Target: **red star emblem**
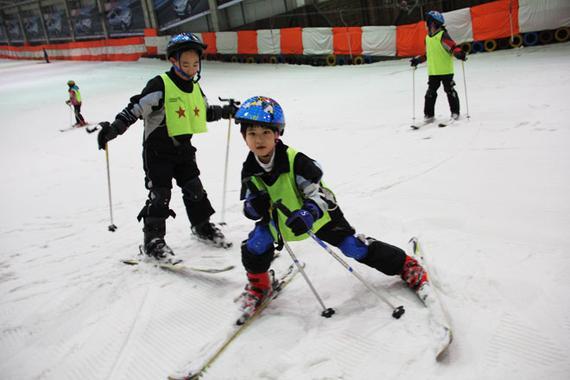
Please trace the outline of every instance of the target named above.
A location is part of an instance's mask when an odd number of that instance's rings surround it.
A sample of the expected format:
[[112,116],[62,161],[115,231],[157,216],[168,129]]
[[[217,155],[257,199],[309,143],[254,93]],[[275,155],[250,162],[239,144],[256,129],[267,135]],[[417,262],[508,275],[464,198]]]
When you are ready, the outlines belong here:
[[175,112],[178,114],[179,118],[181,118],[185,117],[185,110],[181,107],[178,108],[180,109]]
[[193,111],[194,111],[194,115],[197,117],[199,117],[199,110],[196,106]]

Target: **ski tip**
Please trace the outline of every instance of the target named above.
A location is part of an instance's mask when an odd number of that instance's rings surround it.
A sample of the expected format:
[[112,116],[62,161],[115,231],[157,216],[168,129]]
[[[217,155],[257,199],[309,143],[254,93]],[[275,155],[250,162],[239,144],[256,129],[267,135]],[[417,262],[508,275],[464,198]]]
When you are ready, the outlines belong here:
[[120,261],[124,264],[129,265],[137,265],[139,264],[139,260],[133,259],[123,259]]
[[441,361],[445,359],[446,358],[449,351],[449,347],[451,344],[453,340],[453,335],[450,329],[446,329],[446,334],[445,339],[441,342],[440,346],[436,348],[436,361]]

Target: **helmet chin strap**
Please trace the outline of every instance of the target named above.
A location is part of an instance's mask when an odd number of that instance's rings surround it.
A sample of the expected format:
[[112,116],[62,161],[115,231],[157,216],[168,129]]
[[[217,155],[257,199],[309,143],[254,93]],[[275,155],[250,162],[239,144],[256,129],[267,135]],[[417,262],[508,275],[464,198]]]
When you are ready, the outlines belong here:
[[[179,74],[186,80],[193,80],[194,83],[196,83],[200,80],[201,76],[200,74],[201,68],[201,58],[199,64],[200,65],[200,69],[199,69],[194,77],[190,76],[183,71],[178,66],[174,64],[172,65],[175,71]],[[180,53],[178,53],[177,56],[177,61],[179,65],[180,63],[179,57],[180,59]]]

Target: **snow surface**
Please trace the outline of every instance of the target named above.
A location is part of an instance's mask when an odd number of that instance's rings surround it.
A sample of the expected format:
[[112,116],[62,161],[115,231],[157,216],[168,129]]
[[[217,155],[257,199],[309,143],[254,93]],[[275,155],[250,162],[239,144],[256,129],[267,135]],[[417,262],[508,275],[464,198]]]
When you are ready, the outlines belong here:
[[[257,321],[228,348],[207,373],[205,379],[570,379],[570,370],[570,162],[569,43],[472,55],[465,65],[471,121],[465,119],[445,129],[434,127],[412,132],[412,72],[406,59],[353,67],[316,67],[281,65],[253,65],[204,62],[202,85],[214,105],[218,96],[242,99],[258,94],[273,97],[282,104],[288,121],[284,141],[321,162],[327,183],[334,191],[348,219],[359,231],[404,248],[412,235],[420,236],[455,327],[455,340],[443,362],[434,362],[425,309],[401,281],[351,261],[358,272],[378,290],[408,310],[400,320],[393,320],[387,307],[311,240],[292,245],[326,304],[338,311],[332,319],[321,318],[319,305],[300,275]],[[133,63],[61,62],[52,63],[0,61],[0,166],[2,189],[0,200],[0,369],[1,379],[163,379],[200,355],[217,338],[224,336],[238,313],[233,300],[246,284],[238,247],[253,225],[241,215],[239,170],[248,150],[234,127],[231,135],[225,232],[235,242],[231,250],[216,250],[191,239],[179,189],[175,188],[171,205],[179,217],[169,220],[167,240],[180,257],[195,266],[237,265],[225,274],[174,274],[149,266],[139,268],[122,265],[119,260],[135,256],[143,233],[135,218],[146,199],[141,158],[142,128],[140,122],[109,145],[115,233],[108,232],[109,216],[105,154],[96,148],[96,135],[79,130],[58,132],[70,124],[66,81],[74,78],[83,93],[85,118],[92,122],[112,119],[155,74],[169,69],[165,61],[143,60]],[[194,137],[203,181],[216,208],[221,212],[227,121],[210,124],[210,133]],[[416,118],[420,118],[427,78],[425,65],[416,71]],[[441,120],[448,116],[447,98],[441,88],[436,111]],[[456,83],[465,112],[465,96],[460,62],[456,63]],[[278,273],[291,262],[285,251],[273,265]]]

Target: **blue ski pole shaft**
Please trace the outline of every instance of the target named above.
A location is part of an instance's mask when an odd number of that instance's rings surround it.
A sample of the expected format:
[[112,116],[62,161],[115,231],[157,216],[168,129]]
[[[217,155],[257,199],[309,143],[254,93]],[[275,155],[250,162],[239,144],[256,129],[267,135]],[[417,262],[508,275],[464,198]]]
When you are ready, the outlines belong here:
[[[366,288],[372,292],[379,300],[385,303],[393,309],[392,317],[398,319],[405,313],[404,306],[399,306],[397,307],[385,297],[378,292],[364,280],[364,278],[359,274],[345,261],[328,246],[323,240],[316,236],[310,229],[307,233],[324,249],[360,281],[364,284]],[[273,205],[287,216],[291,216],[291,212],[281,201],[278,201]]]

